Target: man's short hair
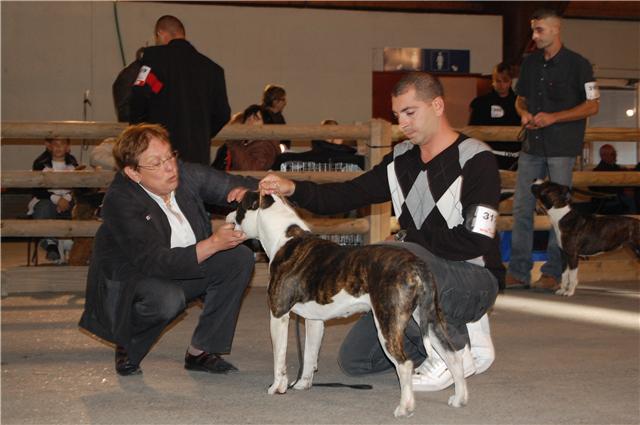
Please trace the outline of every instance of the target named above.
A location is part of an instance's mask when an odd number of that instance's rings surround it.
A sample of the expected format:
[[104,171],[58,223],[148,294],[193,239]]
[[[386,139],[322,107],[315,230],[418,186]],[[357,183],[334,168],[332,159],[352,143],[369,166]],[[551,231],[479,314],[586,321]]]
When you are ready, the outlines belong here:
[[542,9],[538,9],[531,15],[531,20],[539,20],[548,18],[552,18],[561,19],[562,17],[557,10],[548,8],[540,8]]
[[607,151],[612,151],[617,153],[614,147],[610,144],[605,144],[600,147],[599,152],[600,156],[601,156]]
[[417,98],[423,101],[429,101],[434,99],[437,97],[444,97],[444,90],[442,85],[438,78],[430,74],[423,72],[411,72],[400,79],[393,88],[392,96],[396,97],[405,93],[412,88],[415,89]]
[[147,149],[152,138],[156,138],[170,144],[169,135],[166,129],[160,125],[156,124],[138,124],[127,127],[118,138],[113,149],[113,155],[117,169],[121,171],[128,166],[134,169],[138,168],[140,155]]
[[185,36],[186,32],[184,26],[180,20],[174,16],[170,15],[164,15],[157,20],[155,27],[156,34],[160,29],[168,33],[173,37],[180,36]]
[[275,101],[282,97],[286,96],[286,91],[282,87],[270,84],[265,87],[263,94],[263,106],[267,107],[271,107]]

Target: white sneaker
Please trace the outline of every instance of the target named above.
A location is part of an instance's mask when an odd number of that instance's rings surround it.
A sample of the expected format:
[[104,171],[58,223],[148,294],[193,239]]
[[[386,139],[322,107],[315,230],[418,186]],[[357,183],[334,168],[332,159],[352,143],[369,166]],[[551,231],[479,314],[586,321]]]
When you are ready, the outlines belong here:
[[488,315],[486,313],[480,320],[467,324],[467,328],[471,347],[470,349],[475,365],[477,375],[484,372],[491,366],[495,359],[495,350],[491,339]]
[[[416,373],[412,374],[413,391],[439,391],[444,389],[453,384],[453,376],[440,356],[434,349],[432,358],[428,358],[416,369]],[[476,371],[473,358],[468,346],[464,347],[462,356],[464,373],[465,378],[473,375]]]

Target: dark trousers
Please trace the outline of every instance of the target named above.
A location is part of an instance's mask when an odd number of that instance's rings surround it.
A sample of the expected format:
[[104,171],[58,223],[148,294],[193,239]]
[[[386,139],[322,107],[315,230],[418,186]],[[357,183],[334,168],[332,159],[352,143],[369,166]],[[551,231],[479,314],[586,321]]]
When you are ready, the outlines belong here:
[[[433,273],[438,291],[438,301],[446,322],[448,336],[457,351],[470,342],[466,324],[480,319],[494,303],[498,292],[498,282],[494,275],[486,268],[462,261],[451,261],[437,257],[420,245],[412,243],[384,242],[406,248],[427,263]],[[394,366],[386,356],[380,344],[371,311],[359,319],[354,325],[343,342],[339,354],[338,361],[343,371],[350,375],[360,375],[381,372],[389,369]],[[404,347],[407,355],[417,366],[426,359],[426,352],[418,326],[412,319],[405,330]]]
[[132,324],[131,340],[126,347],[131,362],[139,364],[165,328],[179,315],[184,311],[188,303],[203,296],[203,306],[198,323],[191,340],[191,346],[210,353],[226,353],[230,352],[242,296],[250,280],[253,270],[254,260],[253,253],[246,247],[241,245],[233,249],[219,252],[204,261],[201,265],[205,270],[205,277],[200,279],[186,280],[171,280],[155,278],[147,278],[137,284],[131,320]]

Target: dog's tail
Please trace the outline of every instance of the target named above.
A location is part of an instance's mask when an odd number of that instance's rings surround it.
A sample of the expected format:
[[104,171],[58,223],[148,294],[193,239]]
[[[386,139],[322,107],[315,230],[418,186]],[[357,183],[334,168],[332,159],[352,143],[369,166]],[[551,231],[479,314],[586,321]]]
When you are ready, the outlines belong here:
[[[420,329],[423,339],[429,335],[429,326],[433,324],[433,329],[437,338],[448,346],[449,350],[456,351],[448,335],[446,321],[443,313],[439,305],[437,287],[435,281],[435,277],[427,265],[423,263],[422,269],[420,273],[424,284],[423,287],[424,289],[418,298],[418,315],[420,323]],[[426,347],[428,355],[432,347]]]

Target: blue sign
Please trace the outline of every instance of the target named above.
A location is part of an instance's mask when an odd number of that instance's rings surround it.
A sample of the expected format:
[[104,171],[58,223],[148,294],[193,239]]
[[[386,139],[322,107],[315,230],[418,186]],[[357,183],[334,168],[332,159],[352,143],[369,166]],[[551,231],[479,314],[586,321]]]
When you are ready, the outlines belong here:
[[442,73],[469,73],[470,65],[470,54],[469,50],[432,49],[422,49],[424,71]]

